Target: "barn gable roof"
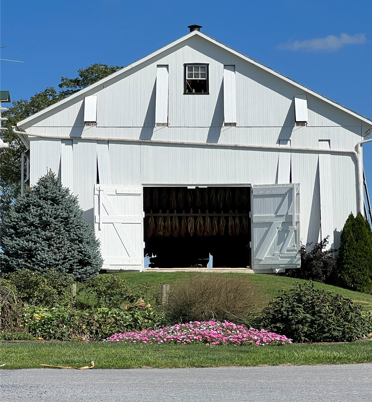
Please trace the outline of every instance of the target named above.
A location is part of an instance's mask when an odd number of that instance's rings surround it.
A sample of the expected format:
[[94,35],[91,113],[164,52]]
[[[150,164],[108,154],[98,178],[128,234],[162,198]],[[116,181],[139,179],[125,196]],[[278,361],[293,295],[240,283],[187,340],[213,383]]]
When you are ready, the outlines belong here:
[[331,105],[356,118],[370,126],[372,126],[372,120],[369,119],[333,101],[326,97],[308,88],[285,76],[266,66],[243,54],[231,48],[209,36],[199,31],[195,30],[173,42],[165,46],[143,58],[106,77],[101,80],[62,100],[25,119],[19,122],[16,126],[21,127],[26,124],[29,126],[32,121],[64,104],[71,102],[74,99],[93,89],[114,79],[132,69],[168,50],[193,37],[196,36],[200,37],[229,52],[251,64],[273,75],[311,95]]

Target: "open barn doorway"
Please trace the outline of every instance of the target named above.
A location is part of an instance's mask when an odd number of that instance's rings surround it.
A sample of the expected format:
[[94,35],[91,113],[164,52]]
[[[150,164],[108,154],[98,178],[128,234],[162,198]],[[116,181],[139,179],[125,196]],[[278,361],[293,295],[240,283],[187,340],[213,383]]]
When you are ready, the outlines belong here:
[[145,217],[144,234],[145,244],[144,255],[150,259],[149,267],[167,268],[178,267],[248,267],[250,263],[250,245],[251,235],[249,214],[250,210],[250,187],[144,187],[144,205]]

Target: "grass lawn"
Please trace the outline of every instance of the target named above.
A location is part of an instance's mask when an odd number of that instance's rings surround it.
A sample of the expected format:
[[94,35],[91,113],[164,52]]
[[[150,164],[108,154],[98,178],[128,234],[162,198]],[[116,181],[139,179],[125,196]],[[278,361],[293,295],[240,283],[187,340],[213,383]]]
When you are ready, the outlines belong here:
[[[261,309],[267,306],[268,302],[278,295],[281,290],[286,290],[292,287],[296,281],[303,282],[303,280],[274,275],[241,274],[239,273],[220,273],[216,274],[210,273],[176,272],[156,272],[128,272],[113,274],[118,275],[135,285],[142,284],[146,282],[152,285],[154,289],[160,289],[158,284],[168,284],[179,283],[195,275],[223,275],[227,277],[238,277],[242,280],[251,282],[251,283],[261,296],[258,300],[257,308]],[[333,286],[314,282],[316,288],[322,289],[343,295],[345,297],[352,299],[355,303],[361,305],[366,310],[372,311],[372,295],[348,290]]]
[[0,364],[6,364],[1,369],[41,368],[40,364],[80,367],[89,365],[93,359],[96,368],[115,368],[119,369],[134,368],[180,368],[203,367],[240,366],[312,365],[328,364],[372,363],[372,341],[340,344],[304,345],[296,344],[281,346],[248,346],[244,347],[224,346],[189,345],[142,345],[125,344],[120,342],[112,343],[97,342],[87,343],[57,342],[40,342],[2,343]]

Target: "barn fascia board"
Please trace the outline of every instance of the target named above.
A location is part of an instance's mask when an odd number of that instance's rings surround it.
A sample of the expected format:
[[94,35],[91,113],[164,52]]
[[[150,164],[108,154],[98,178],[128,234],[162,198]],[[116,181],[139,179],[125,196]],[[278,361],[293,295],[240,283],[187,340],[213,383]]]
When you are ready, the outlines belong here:
[[106,83],[125,73],[131,69],[136,67],[187,40],[195,36],[200,37],[229,52],[251,64],[273,75],[313,96],[333,106],[371,126],[372,126],[372,120],[369,119],[347,108],[312,90],[283,75],[268,67],[231,48],[209,36],[199,31],[193,31],[188,34],[143,58],[106,77],[99,81],[87,87],[65,99],[60,101],[37,113],[19,122],[17,126],[21,128],[26,124],[30,126],[28,123],[48,112],[61,106]]

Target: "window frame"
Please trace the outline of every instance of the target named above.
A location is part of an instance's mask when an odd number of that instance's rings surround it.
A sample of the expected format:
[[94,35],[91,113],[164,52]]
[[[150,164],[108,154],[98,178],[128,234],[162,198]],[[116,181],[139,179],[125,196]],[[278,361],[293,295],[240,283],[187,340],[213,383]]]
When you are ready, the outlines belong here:
[[[184,66],[184,95],[208,95],[210,94],[209,89],[209,64],[207,63],[185,63]],[[196,92],[198,93],[190,92],[186,92],[187,88],[187,67],[190,66],[205,66],[206,68],[206,79],[200,79],[206,81],[206,92]]]

